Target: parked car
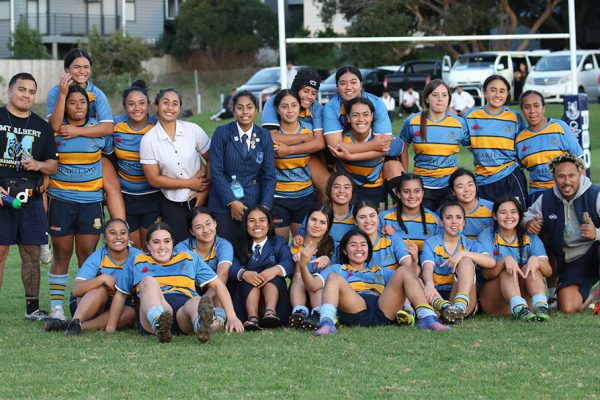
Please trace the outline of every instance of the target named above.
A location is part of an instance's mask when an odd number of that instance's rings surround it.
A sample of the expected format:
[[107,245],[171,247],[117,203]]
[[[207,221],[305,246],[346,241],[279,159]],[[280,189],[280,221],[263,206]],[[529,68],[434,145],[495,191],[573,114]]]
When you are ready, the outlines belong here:
[[452,62],[449,56],[445,56],[439,60],[413,60],[403,63],[398,70],[391,74],[388,74],[384,80],[384,88],[389,91],[392,96],[398,101],[400,96],[400,91],[406,90],[411,86],[416,92],[421,92],[428,83],[433,79],[442,79],[447,81],[452,64]]
[[453,89],[460,85],[465,90],[481,101],[482,95],[482,85],[486,78],[493,74],[499,74],[506,78],[511,85],[511,89],[508,100],[513,101],[517,100],[515,95],[514,86],[514,74],[520,63],[525,63],[528,72],[541,56],[550,52],[544,50],[531,52],[523,51],[500,51],[466,54],[458,57],[451,70],[448,80],[449,86]]
[[[384,84],[383,84],[385,76],[399,67],[397,66],[381,66],[383,67],[371,68],[359,68],[363,79],[363,90],[377,96],[382,96],[384,89]],[[337,94],[337,90],[335,77],[336,73],[335,72],[321,82],[319,93],[320,102],[323,104],[327,103],[331,98]]]
[[[525,81],[524,90],[535,90],[541,93],[549,101],[562,101],[562,96],[572,93],[571,86],[571,77],[570,51],[557,51],[549,54],[543,57],[537,62]],[[598,83],[597,79],[600,73],[600,50],[576,50],[577,79],[577,91],[580,93],[587,93],[590,99],[597,99],[599,95]]]
[[[280,77],[280,67],[267,67],[269,68],[264,68],[258,71],[245,83],[238,88],[238,91],[247,90],[253,93],[261,102],[263,104],[275,93],[281,88]],[[323,80],[329,75],[329,71],[324,69],[301,66],[296,66],[296,70],[309,69],[315,69]]]

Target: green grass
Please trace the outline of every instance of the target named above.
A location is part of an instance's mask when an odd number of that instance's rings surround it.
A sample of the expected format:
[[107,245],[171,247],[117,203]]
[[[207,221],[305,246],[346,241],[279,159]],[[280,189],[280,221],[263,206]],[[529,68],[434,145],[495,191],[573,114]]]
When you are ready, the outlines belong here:
[[[139,336],[134,330],[114,334],[86,332],[78,338],[64,338],[61,333],[43,333],[41,323],[23,321],[24,305],[18,252],[12,247],[6,266],[3,287],[0,294],[0,399],[43,398],[169,398],[173,399],[206,398],[409,398],[598,398],[597,342],[600,318],[585,314],[573,316],[553,314],[550,323],[525,324],[506,318],[480,316],[448,332],[421,332],[413,328],[344,328],[334,337],[317,338],[308,333],[286,330],[231,335],[216,333],[206,345],[200,345],[194,337],[176,337],[171,344],[159,345],[155,338]],[[600,181],[600,151],[594,143],[600,129],[600,106],[593,104],[591,116],[593,179]],[[210,121],[205,114],[192,118],[210,135],[218,124]],[[42,267],[41,304],[48,305],[47,267]],[[562,107],[548,106],[548,115],[560,117]],[[460,154],[460,164],[469,167],[471,163],[469,153]],[[395,121],[394,132],[399,132],[401,121]],[[76,263],[72,260],[71,269],[73,275]]]

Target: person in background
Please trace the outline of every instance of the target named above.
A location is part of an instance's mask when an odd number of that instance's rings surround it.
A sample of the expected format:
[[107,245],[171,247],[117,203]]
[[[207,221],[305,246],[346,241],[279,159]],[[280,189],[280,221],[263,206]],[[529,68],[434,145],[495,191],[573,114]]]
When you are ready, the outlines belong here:
[[396,105],[395,100],[390,94],[388,90],[384,91],[381,97],[382,102],[384,103],[388,112],[388,114],[390,121],[393,121],[394,117],[394,113]]
[[462,86],[457,86],[454,93],[452,95],[452,100],[450,104],[450,111],[460,116],[464,116],[466,112],[470,109],[474,107],[475,101],[471,94],[463,90]]
[[210,117],[210,120],[219,121],[224,119],[228,119],[233,118],[233,98],[237,92],[237,88],[233,88],[229,95],[225,96],[222,105],[222,109],[216,114]]
[[297,75],[298,71],[293,64],[293,62],[290,58],[287,62],[286,88],[290,88],[293,82],[296,75]]
[[408,87],[407,90],[402,93],[401,104],[400,110],[399,117],[402,118],[402,112],[409,116],[420,111],[420,107],[419,100],[420,102],[419,93],[415,91],[412,87]]

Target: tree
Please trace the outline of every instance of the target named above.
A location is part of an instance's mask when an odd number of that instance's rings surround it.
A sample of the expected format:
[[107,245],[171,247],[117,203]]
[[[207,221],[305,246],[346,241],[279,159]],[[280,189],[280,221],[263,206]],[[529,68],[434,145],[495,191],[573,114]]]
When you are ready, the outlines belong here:
[[261,47],[268,46],[274,46],[276,42],[277,22],[275,13],[260,0],[230,0],[226,1],[212,0],[188,0],[182,3],[175,21],[175,39],[173,45],[173,54],[180,59],[188,59],[194,55],[201,55],[209,58],[218,64],[225,64],[237,59],[252,58]]
[[48,58],[48,54],[46,48],[42,42],[41,35],[37,30],[31,29],[25,21],[20,21],[16,26],[11,39],[8,43],[8,48],[12,51],[13,55],[12,58],[17,59],[44,59]]

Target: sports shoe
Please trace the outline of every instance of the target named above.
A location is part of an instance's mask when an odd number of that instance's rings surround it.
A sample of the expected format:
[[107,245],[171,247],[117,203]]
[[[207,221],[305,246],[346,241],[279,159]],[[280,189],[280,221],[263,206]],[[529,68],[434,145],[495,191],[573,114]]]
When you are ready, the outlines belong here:
[[534,311],[536,318],[537,321],[541,322],[545,322],[550,320],[549,311],[548,307],[546,305],[542,305],[535,308]]
[[406,326],[410,326],[414,325],[415,321],[415,319],[413,315],[404,310],[399,310],[396,315],[397,319],[397,323],[400,325]]
[[159,317],[156,325],[155,332],[158,338],[159,343],[166,343],[170,342],[172,338],[171,329],[173,318],[172,313],[168,311],[164,311]]
[[26,313],[24,317],[25,320],[34,321],[44,321],[51,320],[52,318],[47,312],[39,309],[36,310],[29,314]]
[[74,318],[74,319],[70,321],[67,328],[64,333],[65,336],[76,336],[81,334],[81,323],[79,319],[78,318]]
[[319,328],[320,324],[320,313],[318,312],[313,312],[309,317],[302,322],[302,326],[301,326],[304,330],[311,331],[315,331]]
[[61,320],[66,321],[66,317],[64,313],[63,307],[62,305],[59,305],[52,307],[51,311],[50,316],[53,319],[57,319]]
[[549,297],[547,302],[549,310],[556,310],[558,305],[557,303],[557,299],[554,295],[553,297]]
[[295,329],[299,329],[301,328],[303,323],[306,319],[307,317],[306,312],[302,310],[299,310],[291,314],[289,321],[290,326]]
[[212,321],[213,323],[214,308],[212,300],[210,297],[205,295],[206,296],[202,296],[198,304],[198,322],[199,320],[198,328],[195,332],[198,339],[202,344],[208,341],[210,336]]
[[536,320],[536,315],[530,311],[528,307],[525,305],[520,305],[515,308],[514,314],[515,318],[521,321],[526,322],[531,322]]
[[600,302],[599,302],[597,303],[596,303],[595,307],[592,313],[592,315],[600,315]]
[[461,323],[464,318],[465,314],[461,311],[462,310],[453,304],[450,304],[441,312],[440,317],[441,322],[445,324],[450,324]]
[[49,244],[43,244],[45,245],[41,245],[40,260],[43,264],[49,264],[51,263],[53,259],[53,255],[51,250]]
[[64,321],[56,319],[51,319],[47,321],[46,321],[44,325],[44,330],[48,332],[53,331],[57,331],[59,330],[63,331],[67,329],[70,323],[70,321]]
[[432,315],[426,317],[418,319],[417,328],[423,330],[437,331],[441,331],[450,330],[451,328],[440,323],[436,317]]
[[216,331],[224,329],[226,320],[221,316],[214,315],[213,318],[211,326],[211,331]]
[[321,336],[333,334],[337,333],[337,328],[336,330],[335,324],[331,319],[327,318],[325,318],[320,324],[318,329],[314,332],[316,336]]

